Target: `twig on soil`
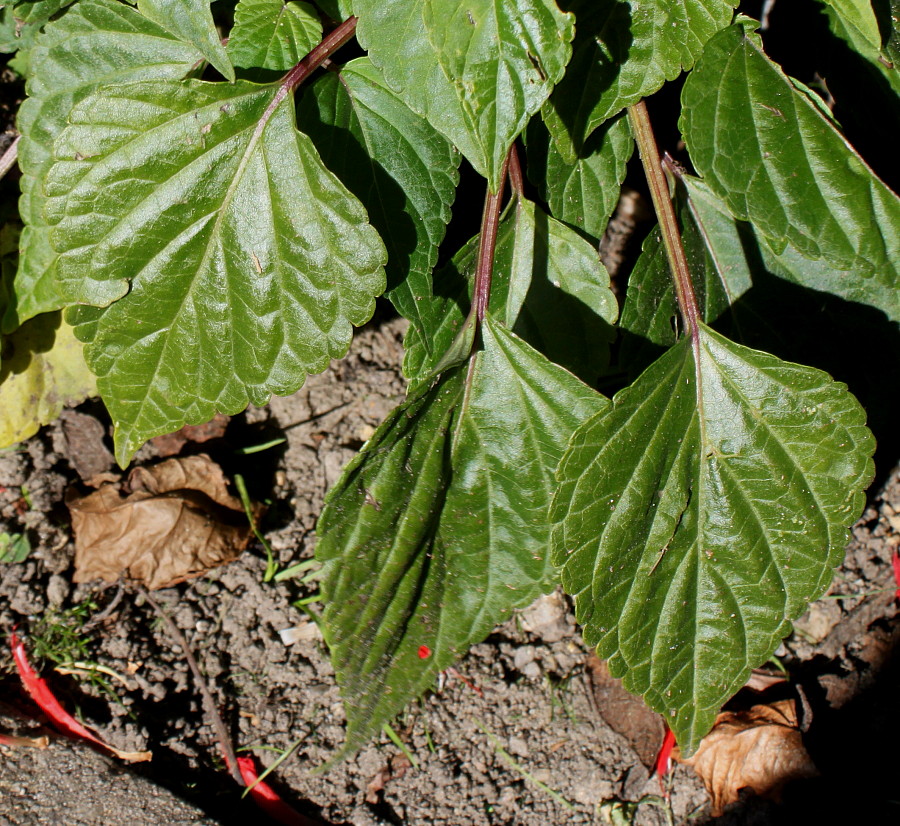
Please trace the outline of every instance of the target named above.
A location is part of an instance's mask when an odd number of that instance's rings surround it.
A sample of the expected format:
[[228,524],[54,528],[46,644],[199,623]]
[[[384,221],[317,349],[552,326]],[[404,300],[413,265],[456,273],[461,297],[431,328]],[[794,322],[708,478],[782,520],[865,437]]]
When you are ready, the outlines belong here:
[[86,631],[102,622],[110,616],[120,602],[124,594],[124,586],[119,582],[117,590],[110,603],[101,611],[91,617],[81,628],[82,632]]
[[241,773],[232,744],[223,721],[208,687],[184,635],[163,609],[150,595],[146,589],[138,585],[137,590],[155,610],[178,645],[180,645],[186,661],[201,694],[206,712],[222,750],[229,773],[238,785],[242,787],[246,785]]
[[0,157],[0,179],[2,179],[17,162],[18,143],[21,136],[17,135]]
[[334,412],[350,406],[354,402],[348,401],[332,407],[319,413],[310,416],[304,419],[285,426],[280,429],[285,432],[289,430],[303,425],[312,423]]

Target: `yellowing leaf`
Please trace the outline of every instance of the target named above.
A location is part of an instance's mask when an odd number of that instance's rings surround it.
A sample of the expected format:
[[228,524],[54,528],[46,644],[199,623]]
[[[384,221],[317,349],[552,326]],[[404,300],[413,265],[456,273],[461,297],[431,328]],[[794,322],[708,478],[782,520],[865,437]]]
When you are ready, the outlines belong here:
[[30,437],[43,425],[53,421],[67,405],[73,406],[96,394],[96,380],[85,364],[82,345],[74,336],[70,326],[61,321],[59,312],[42,315],[28,322],[12,335],[3,338],[0,353],[0,399],[0,447],[6,447]]

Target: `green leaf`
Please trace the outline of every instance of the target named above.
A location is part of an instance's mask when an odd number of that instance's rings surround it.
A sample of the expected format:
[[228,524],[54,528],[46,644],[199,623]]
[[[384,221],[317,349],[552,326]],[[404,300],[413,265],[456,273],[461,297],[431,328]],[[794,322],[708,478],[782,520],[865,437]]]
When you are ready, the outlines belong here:
[[352,16],[352,4],[351,0],[315,0],[315,5],[319,8],[329,17],[336,22],[341,22]]
[[889,8],[880,3],[876,11],[883,28],[886,33],[883,39],[884,54],[896,71],[900,65],[900,0],[890,0]]
[[[742,326],[734,305],[753,287],[753,273],[738,226],[722,202],[715,198],[696,178],[680,174],[675,203],[681,227],[682,241],[702,319],[709,324],[719,321],[726,313],[730,315],[733,329],[739,333]],[[659,229],[655,228],[645,239],[641,254],[630,275],[620,325],[622,336],[619,359],[633,379],[676,341],[683,329],[677,306],[671,273]],[[699,185],[696,190],[689,183]]]
[[897,289],[900,260],[900,201],[873,173],[811,101],[762,53],[758,37],[738,24],[716,35],[683,87],[681,128],[694,164],[710,188],[724,200],[735,217],[752,222],[779,251],[789,242],[805,257],[824,260],[834,269],[855,271],[860,277],[876,280],[882,287]]
[[545,119],[566,160],[572,164],[585,140],[599,125],[625,108],[648,96],[694,64],[708,38],[730,23],[737,0],[571,0],[563,5],[577,16],[577,27],[573,55],[563,79],[558,85],[544,111]]
[[[612,327],[618,315],[616,300],[609,287],[609,277],[594,248],[570,228],[548,216],[530,200],[517,198],[505,212],[497,236],[490,304],[492,315],[553,361],[591,383],[606,366],[610,341],[615,336]],[[471,283],[477,256],[478,238],[470,240],[446,268],[435,275],[435,295],[429,302],[420,302],[421,326],[411,327],[407,336],[404,369],[409,377],[420,380],[430,375],[458,333],[468,311]]]
[[[879,277],[871,277],[854,269],[846,270],[833,267],[824,259],[808,259],[789,243],[778,253],[766,237],[757,231],[755,237],[758,254],[766,270],[790,281],[815,290],[829,292],[851,301],[870,305],[882,310],[892,320],[900,322],[900,293],[896,286]],[[684,176],[682,180],[690,197],[690,207],[695,221],[704,233],[708,250],[718,261],[718,271],[730,273],[732,282],[734,273],[743,272],[742,281],[744,285],[727,301],[730,305],[749,285],[751,263],[748,259],[748,235],[755,233],[752,225],[740,225],[731,215],[725,203],[714,194],[705,182],[691,176]]]
[[234,65],[243,68],[261,68],[273,70],[286,70],[292,67],[319,43],[322,37],[322,24],[314,7],[307,3],[294,0],[240,0],[235,8],[235,22],[230,34],[226,50]]
[[454,143],[480,174],[487,178],[491,191],[498,191],[500,174],[508,149],[533,114],[537,112],[562,74],[571,52],[569,44],[573,35],[573,17],[561,14],[552,0],[521,0],[515,3],[496,3],[491,0],[474,0],[464,6],[450,0],[354,0],[353,9],[358,18],[357,38],[390,85],[400,93],[406,103]]
[[[644,240],[641,253],[629,275],[627,289],[619,326],[621,340],[619,361],[631,379],[635,378],[676,342],[681,325],[668,261],[659,228],[655,227]],[[693,264],[690,268],[695,282],[700,282],[699,273]],[[692,250],[683,237],[683,245],[688,256]]]
[[[779,301],[778,294],[770,294],[766,285],[773,275],[815,291],[832,293],[852,302],[867,304],[883,311],[891,320],[900,321],[900,293],[858,273],[833,269],[825,261],[805,258],[790,243],[778,254],[761,233],[755,232],[751,224],[735,220],[725,204],[699,178],[681,174],[677,195],[683,242],[704,320],[743,342],[772,347],[777,344],[795,351],[794,339],[810,334],[801,330],[774,325],[768,301]],[[630,276],[620,324],[621,335],[620,360],[631,376],[636,376],[676,341],[676,330],[681,328],[671,277],[658,229],[648,235],[641,254]]]
[[537,187],[555,218],[583,232],[595,245],[599,245],[609,219],[616,207],[634,145],[627,118],[622,116],[594,132],[571,163],[567,161],[538,119],[532,119],[528,131],[528,176]]
[[[0,53],[18,53],[14,59],[18,64],[27,63],[28,55],[41,28],[50,18],[71,4],[74,0],[33,0],[29,2],[22,2],[17,5],[0,5]],[[13,66],[17,71],[19,67]]]
[[830,12],[830,16],[834,15],[841,23],[845,31],[851,33],[851,45],[860,41],[876,52],[881,50],[881,34],[879,30],[878,22],[872,7],[871,0],[820,0]]
[[863,510],[865,488],[873,476],[874,440],[865,425],[865,412],[843,386],[819,371],[734,344],[701,324],[694,339],[684,338],[575,433],[558,470],[559,487],[553,501],[552,559],[560,568],[564,588],[575,597],[577,618],[584,626],[585,640],[609,660],[610,672],[666,718],[685,754],[693,752],[713,723],[720,706],[744,684],[752,668],[766,660],[807,604],[825,591],[842,556],[850,526]]
[[42,189],[42,181],[52,161],[52,142],[65,126],[71,107],[99,84],[158,78],[183,77],[202,56],[193,47],[178,40],[128,6],[111,0],[81,0],[61,18],[48,24],[32,50],[32,72],[27,85],[28,96],[19,110],[17,124],[22,136],[19,147],[19,164],[22,171],[20,212],[25,223],[15,289],[18,304],[9,307],[3,319],[3,332],[11,332],[24,321],[41,313],[60,309],[66,304],[56,282],[54,263],[57,256],[49,241],[49,233],[43,213],[45,200]]
[[5,564],[13,564],[23,562],[31,552],[31,545],[27,535],[18,533],[10,534],[3,531],[0,535],[0,563]]
[[60,313],[50,313],[32,319],[10,336],[4,336],[0,342],[0,410],[4,410],[0,422],[0,448],[4,448],[28,438],[38,431],[40,427],[56,419],[65,406],[73,406],[96,394],[96,380],[85,364],[82,344],[74,337],[71,327],[61,322]]
[[516,606],[526,605],[556,580],[546,554],[549,530],[547,510],[554,485],[553,473],[567,438],[578,422],[608,402],[488,317],[482,329],[484,349],[474,357],[471,373],[465,364],[448,372],[433,386],[423,388],[388,417],[330,492],[318,526],[317,558],[323,562],[324,630],[343,695],[348,721],[347,742],[340,756],[355,750],[412,700],[432,685],[438,672],[452,664],[473,643],[481,640]]
[[[869,61],[871,69],[881,75],[889,84],[895,95],[900,95],[900,70],[888,57],[890,40],[882,48],[882,38],[877,17],[869,0],[821,0],[824,4],[830,27],[833,33],[842,39],[854,50]],[[863,74],[857,72],[854,76],[854,83],[871,81]],[[878,5],[888,19],[891,15],[885,2]]]
[[220,74],[231,82],[235,80],[234,68],[214,24],[210,6],[211,0],[137,0],[137,7],[141,14],[184,42],[191,43]]
[[72,4],[75,0],[30,0],[16,4],[13,10],[14,18],[22,25],[37,26],[44,24],[63,9]]
[[294,393],[309,372],[319,372],[347,351],[353,326],[367,321],[384,286],[384,248],[359,203],[323,165],[308,137],[296,131],[293,98],[278,85],[158,81],[109,86],[79,103],[68,116],[71,124],[55,142],[55,163],[46,177],[47,211],[59,257],[58,274],[69,301],[108,307],[75,309],[72,318],[103,397],[116,424],[116,456],[123,465],[146,438],[267,401],[270,395]]
[[386,294],[400,313],[417,325],[426,326],[419,305],[431,301],[431,275],[450,215],[458,178],[459,153],[424,118],[412,112],[384,82],[380,74],[366,57],[346,63],[338,76],[332,72],[320,78],[302,98],[298,107],[298,126],[312,138],[324,162],[362,202],[388,249]]

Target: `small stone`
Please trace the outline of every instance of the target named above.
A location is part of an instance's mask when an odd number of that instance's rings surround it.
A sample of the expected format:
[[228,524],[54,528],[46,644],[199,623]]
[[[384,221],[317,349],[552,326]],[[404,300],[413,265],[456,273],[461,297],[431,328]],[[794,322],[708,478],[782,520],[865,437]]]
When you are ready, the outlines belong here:
[[537,662],[533,661],[525,666],[522,671],[523,675],[529,679],[534,680],[540,679],[542,675],[542,671],[540,666]]
[[530,753],[526,742],[522,738],[516,737],[512,737],[509,741],[508,750],[510,753],[521,757],[527,758]]
[[523,672],[526,666],[534,661],[536,657],[536,652],[534,646],[526,645],[516,649],[513,659],[514,666],[518,672]]
[[298,625],[279,630],[279,635],[284,646],[290,646],[300,641],[314,641],[322,638],[321,630],[317,624],[313,622],[305,622]]
[[66,578],[57,574],[53,574],[49,579],[46,591],[47,599],[50,606],[57,607],[61,605],[65,601],[69,594],[71,589],[70,581]]
[[560,641],[571,635],[571,630],[566,618],[566,606],[565,599],[558,590],[541,597],[521,612],[522,628],[549,643]]

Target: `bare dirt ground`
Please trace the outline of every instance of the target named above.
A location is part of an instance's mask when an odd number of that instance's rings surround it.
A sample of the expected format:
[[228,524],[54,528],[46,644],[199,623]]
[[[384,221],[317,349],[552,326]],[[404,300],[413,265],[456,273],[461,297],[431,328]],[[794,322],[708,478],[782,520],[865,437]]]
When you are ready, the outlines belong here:
[[[256,543],[237,560],[193,581],[156,592],[156,598],[188,639],[236,745],[269,766],[283,749],[298,746],[268,779],[297,809],[326,824],[437,824],[702,823],[709,820],[709,798],[691,768],[678,765],[669,781],[666,806],[642,805],[632,820],[609,821],[599,808],[606,800],[634,801],[662,792],[662,783],[647,770],[647,747],[612,730],[623,727],[592,680],[593,671],[566,598],[553,594],[499,627],[394,726],[418,767],[386,737],[325,774],[313,774],[342,742],[343,712],[327,654],[316,626],[296,603],[314,593],[315,582],[263,582],[265,558]],[[79,485],[78,462],[105,462],[106,424],[96,406],[87,405],[0,458],[0,531],[27,534],[33,549],[25,561],[0,565],[0,632],[5,637],[16,623],[26,634],[50,615],[65,623],[75,607],[89,627],[89,661],[112,671],[106,691],[82,674],[45,673],[63,703],[118,748],[153,750],[153,761],[129,768],[57,737],[45,751],[0,746],[0,824],[224,824],[265,821],[241,796],[228,775],[182,652],[152,608],[127,587],[71,583],[73,537],[64,499],[67,488]],[[823,777],[787,790],[783,805],[750,801],[736,804],[720,823],[898,823],[898,670],[894,656],[899,631],[889,558],[900,542],[900,475],[895,471],[871,497],[828,598],[815,603],[778,654],[799,687],[806,744]],[[325,492],[346,462],[405,393],[401,373],[403,322],[393,319],[359,331],[349,357],[308,382],[299,393],[232,419],[223,438],[183,448],[211,455],[230,475],[243,474],[254,498],[271,503],[262,526],[282,566],[313,556],[315,522]],[[0,732],[32,734],[41,722],[34,706],[23,696],[5,645],[0,652]],[[286,442],[251,456],[235,452],[282,436]],[[159,459],[148,445],[135,462],[151,464]]]

